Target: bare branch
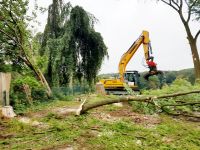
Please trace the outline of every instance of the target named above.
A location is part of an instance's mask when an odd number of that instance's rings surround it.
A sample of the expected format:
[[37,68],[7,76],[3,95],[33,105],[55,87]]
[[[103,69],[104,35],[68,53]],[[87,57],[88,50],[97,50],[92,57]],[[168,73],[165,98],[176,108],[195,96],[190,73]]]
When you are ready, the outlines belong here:
[[177,2],[173,1],[175,0],[169,0],[177,7],[180,11],[180,9],[182,6],[182,0],[180,0],[180,7],[177,0]]
[[188,14],[187,21],[185,22],[189,23],[191,16],[191,9],[192,11],[191,7],[188,7]]
[[187,0],[184,0],[187,6],[189,7],[189,4]]
[[172,6],[171,0],[169,0],[169,2],[164,1],[166,0],[161,0],[162,2],[168,5],[178,12],[180,10],[177,8],[173,5]]
[[195,40],[197,41],[197,39],[200,34],[200,29],[195,36]]
[[180,6],[182,9],[183,4],[183,0],[180,0]]

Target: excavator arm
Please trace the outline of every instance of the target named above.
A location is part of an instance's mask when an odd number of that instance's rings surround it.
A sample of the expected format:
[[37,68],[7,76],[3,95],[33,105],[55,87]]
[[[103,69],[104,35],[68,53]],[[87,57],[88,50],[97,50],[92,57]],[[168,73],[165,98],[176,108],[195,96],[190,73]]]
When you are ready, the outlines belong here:
[[120,80],[123,81],[124,81],[124,74],[126,70],[126,67],[130,60],[141,45],[142,43],[143,45],[144,53],[146,61],[147,60],[148,60],[152,52],[150,42],[149,36],[149,32],[147,31],[143,31],[141,35],[139,37],[132,45],[128,50],[127,52],[123,54],[119,63],[118,70],[119,70]]

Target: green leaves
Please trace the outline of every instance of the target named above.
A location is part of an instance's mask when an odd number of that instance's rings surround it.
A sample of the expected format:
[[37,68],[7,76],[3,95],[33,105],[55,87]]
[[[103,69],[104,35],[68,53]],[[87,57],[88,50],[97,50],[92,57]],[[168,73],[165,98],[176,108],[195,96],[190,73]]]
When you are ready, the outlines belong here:
[[200,0],[189,0],[189,4],[192,6],[193,5],[193,7],[191,7],[191,10],[192,14],[196,15],[195,16],[195,18],[198,22],[200,19]]
[[[172,113],[177,114],[182,113],[188,115],[188,114],[190,115],[194,113],[195,111],[198,112],[199,110],[199,104],[193,105],[192,104],[193,103],[198,103],[199,101],[200,95],[198,94],[194,94],[190,95],[187,95],[179,97],[174,97],[167,100],[163,99],[158,100],[154,101],[163,109],[161,110],[171,114]],[[165,85],[162,89],[152,90],[147,90],[143,91],[143,94],[146,95],[155,95],[157,96],[167,94],[171,94],[181,92],[185,92],[199,89],[199,85],[193,85],[188,81],[184,79],[180,78],[178,78],[170,85]],[[142,110],[148,110],[155,111],[155,108],[153,108],[145,106]],[[139,106],[144,106],[143,104],[139,104]],[[187,104],[188,102],[188,105],[184,105]],[[160,111],[159,108],[158,111]],[[137,102],[137,104],[136,107],[138,104]],[[191,102],[191,105],[190,104]]]
[[29,85],[30,89],[31,88],[37,89],[42,87],[40,83],[33,77],[29,76],[27,76],[25,77],[16,79],[15,81],[14,79],[14,84],[13,82],[14,86],[22,87],[23,84]]
[[[103,41],[101,34],[95,31],[93,27],[96,20],[94,16],[88,13],[81,7],[77,6],[73,8],[70,3],[65,4],[61,5],[61,1],[55,0],[49,8],[49,15],[48,20],[43,36],[41,51],[41,54],[46,54],[49,58],[48,62],[47,73],[48,79],[52,86],[64,85],[68,85],[77,80],[81,82],[83,77],[86,81],[91,85],[94,81],[103,61],[104,57],[108,55],[107,53],[107,49]],[[55,80],[53,79],[58,78]]]
[[21,65],[20,60],[19,61],[20,54],[23,58],[25,52],[21,49],[26,49],[28,41],[30,38],[30,34],[28,30],[27,29],[27,19],[28,17],[26,13],[27,13],[28,5],[28,0],[21,0],[17,1],[7,0],[2,0],[0,4],[0,17],[1,15],[0,24],[0,34],[1,32],[0,41],[0,47],[2,54],[5,58],[4,59],[4,63],[5,61],[10,62],[14,65]]
[[93,23],[96,21],[90,21],[92,20],[91,15],[90,15],[82,8],[78,6],[77,6],[72,9],[70,17],[70,27],[72,32],[72,36],[76,44],[74,48],[75,48],[76,54],[76,59],[80,61],[77,65],[77,66],[82,73],[84,77],[88,82],[91,85],[93,81],[94,81],[103,61],[104,57],[108,55],[107,53],[107,49],[103,41],[103,39],[100,33],[96,32],[93,27]]

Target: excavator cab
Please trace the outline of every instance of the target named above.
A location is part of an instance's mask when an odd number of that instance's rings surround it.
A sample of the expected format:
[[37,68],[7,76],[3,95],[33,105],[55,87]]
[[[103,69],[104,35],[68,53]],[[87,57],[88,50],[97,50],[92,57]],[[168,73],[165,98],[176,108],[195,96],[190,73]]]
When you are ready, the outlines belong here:
[[139,85],[139,81],[140,73],[139,75],[138,71],[126,71],[124,74],[124,79],[125,83],[129,85],[130,86],[138,86]]

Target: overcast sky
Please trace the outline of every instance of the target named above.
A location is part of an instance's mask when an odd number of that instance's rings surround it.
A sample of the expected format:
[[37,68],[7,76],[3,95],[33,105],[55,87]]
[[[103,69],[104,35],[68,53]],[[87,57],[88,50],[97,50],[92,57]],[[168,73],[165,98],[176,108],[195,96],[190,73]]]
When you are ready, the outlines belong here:
[[[159,70],[177,70],[194,67],[193,65],[191,53],[184,28],[180,20],[178,15],[168,6],[161,3],[157,3],[147,0],[70,0],[71,3],[73,6],[78,5],[83,7],[87,11],[93,14],[99,21],[95,26],[96,31],[100,32],[108,49],[109,59],[104,61],[100,73],[109,73],[118,72],[118,64],[121,57],[128,49],[132,44],[139,36],[143,30],[147,30],[150,34],[150,38],[153,49],[153,53]],[[144,55],[143,50],[141,46],[133,57],[130,62],[127,66],[127,70],[133,70],[144,71],[149,69],[144,67]],[[38,27],[38,31],[43,31],[46,21],[47,17],[47,13],[39,16],[38,19],[41,23],[41,27]],[[48,7],[52,0],[38,0],[39,5],[44,7]],[[192,27],[194,34],[200,27],[199,23],[193,23]],[[200,38],[199,36],[197,46],[200,51]],[[65,2],[69,2],[69,1],[65,0]]]

